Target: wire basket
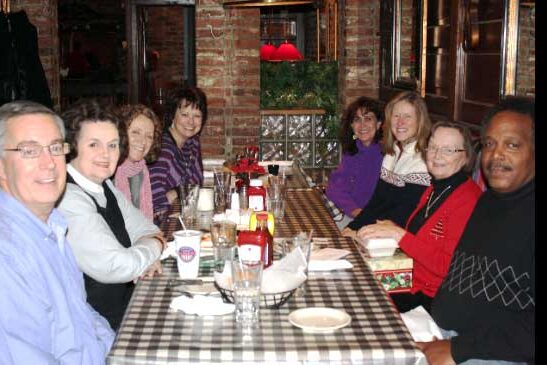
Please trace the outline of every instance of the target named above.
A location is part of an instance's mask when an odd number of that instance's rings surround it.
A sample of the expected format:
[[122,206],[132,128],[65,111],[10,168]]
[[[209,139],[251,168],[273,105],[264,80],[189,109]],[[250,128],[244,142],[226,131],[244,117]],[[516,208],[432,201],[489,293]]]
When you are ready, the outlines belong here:
[[[262,294],[260,303],[262,308],[276,309],[281,307],[285,303],[289,300],[297,288],[288,291],[272,294]],[[234,297],[233,292],[234,291],[222,288],[216,283],[215,284],[216,288],[220,293],[225,302],[234,303]]]

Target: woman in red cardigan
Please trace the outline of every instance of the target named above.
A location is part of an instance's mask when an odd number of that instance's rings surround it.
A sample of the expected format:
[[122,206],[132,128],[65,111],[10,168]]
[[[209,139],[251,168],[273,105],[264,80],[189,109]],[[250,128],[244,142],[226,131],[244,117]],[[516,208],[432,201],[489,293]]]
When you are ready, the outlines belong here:
[[425,153],[425,158],[428,170],[433,178],[431,184],[422,195],[417,207],[410,216],[404,229],[389,221],[381,221],[361,228],[357,234],[360,239],[387,237],[397,239],[400,249],[414,259],[413,287],[410,293],[400,293],[390,295],[400,312],[405,312],[420,305],[429,311],[431,302],[448,270],[452,255],[468,220],[482,191],[469,176],[473,164],[474,154],[469,130],[462,125],[448,122],[441,122],[434,125]]

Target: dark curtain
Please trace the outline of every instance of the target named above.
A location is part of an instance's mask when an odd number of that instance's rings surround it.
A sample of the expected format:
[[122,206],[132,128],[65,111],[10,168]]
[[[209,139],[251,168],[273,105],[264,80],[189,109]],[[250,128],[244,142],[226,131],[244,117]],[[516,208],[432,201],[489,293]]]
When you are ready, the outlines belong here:
[[24,10],[19,12],[9,13],[0,12],[0,105],[15,100],[31,100],[52,108],[53,104],[44,71],[38,53],[38,40],[36,27],[30,23]]

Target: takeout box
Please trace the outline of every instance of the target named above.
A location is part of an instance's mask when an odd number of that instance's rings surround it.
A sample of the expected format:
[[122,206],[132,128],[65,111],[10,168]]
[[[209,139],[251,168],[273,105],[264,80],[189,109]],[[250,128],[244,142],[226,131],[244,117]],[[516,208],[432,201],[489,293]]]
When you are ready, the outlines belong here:
[[403,252],[397,248],[393,256],[381,257],[370,257],[367,259],[367,263],[373,272],[375,277],[383,286],[387,292],[392,293],[409,292],[412,287],[413,265],[413,259],[409,257]]

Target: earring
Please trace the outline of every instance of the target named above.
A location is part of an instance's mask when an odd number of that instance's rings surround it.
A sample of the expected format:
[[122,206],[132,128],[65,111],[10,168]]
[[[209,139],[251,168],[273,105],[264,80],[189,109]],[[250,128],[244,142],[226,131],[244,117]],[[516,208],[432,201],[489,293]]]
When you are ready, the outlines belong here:
[[359,138],[354,134],[353,133],[352,138],[353,140],[357,140]]

